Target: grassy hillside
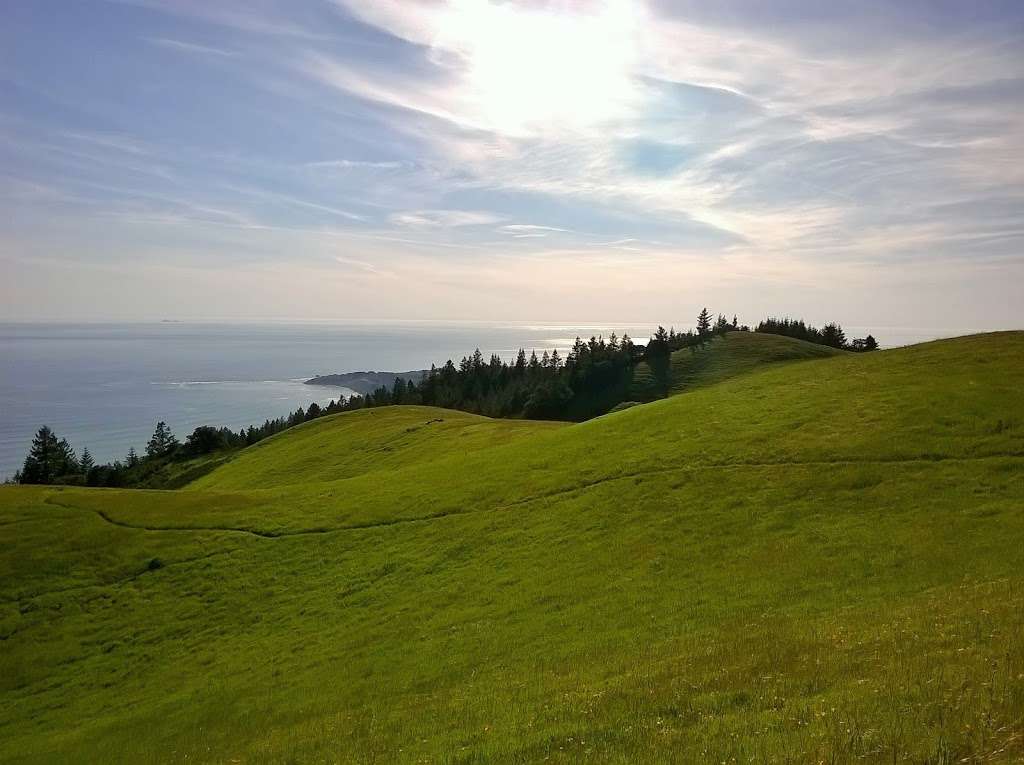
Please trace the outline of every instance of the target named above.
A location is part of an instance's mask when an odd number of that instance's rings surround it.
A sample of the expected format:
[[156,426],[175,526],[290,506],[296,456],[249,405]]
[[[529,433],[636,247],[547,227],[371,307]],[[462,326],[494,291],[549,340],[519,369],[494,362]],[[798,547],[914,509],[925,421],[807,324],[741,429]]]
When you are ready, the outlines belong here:
[[403,406],[366,409],[318,419],[261,442],[239,454],[234,460],[192,484],[192,488],[243,489],[255,486],[266,487],[343,479],[373,471],[389,470],[454,454],[465,454],[562,427],[562,423],[511,420],[497,420],[463,412],[418,406]]
[[672,353],[671,366],[672,391],[677,392],[715,383],[749,372],[765,364],[824,358],[843,354],[845,352],[833,348],[783,336],[748,332],[733,332],[713,341],[706,349],[693,351],[686,349]]
[[657,761],[892,762],[1016,761],[1024,757],[1024,345],[1024,333],[1000,333],[883,352],[773,365],[677,396],[572,426],[498,423],[440,410],[398,408],[342,415],[287,432],[176,492],[3,487],[0,500],[0,762],[80,761],[411,762]]
[[698,387],[717,383],[772,363],[799,361],[842,355],[844,351],[784,336],[747,332],[731,332],[722,337],[716,337],[703,349],[685,349],[674,352],[671,356],[667,379],[660,379],[646,362],[639,363],[634,369],[630,389],[630,398],[639,401],[651,401],[670,393],[678,393]]

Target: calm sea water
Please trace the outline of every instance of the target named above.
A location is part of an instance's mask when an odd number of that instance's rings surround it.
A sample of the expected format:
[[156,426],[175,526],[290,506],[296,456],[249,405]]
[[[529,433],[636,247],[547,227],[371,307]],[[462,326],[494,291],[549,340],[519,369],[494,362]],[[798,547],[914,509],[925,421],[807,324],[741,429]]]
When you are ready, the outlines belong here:
[[226,425],[235,429],[286,414],[315,401],[321,404],[352,391],[303,385],[304,380],[318,374],[353,371],[407,371],[462,358],[478,346],[485,355],[495,352],[508,359],[521,347],[528,349],[568,349],[575,336],[627,331],[639,339],[648,337],[651,326],[411,323],[288,324],[0,324],[0,480],[19,468],[35,431],[45,423],[70,441],[78,452],[86,445],[99,462],[123,457],[131,446],[141,453],[158,420],[165,420],[180,439],[200,424]]
[[[540,324],[420,322],[350,323],[199,324],[187,323],[118,324],[0,324],[0,479],[10,476],[21,464],[36,428],[46,423],[79,450],[86,445],[99,462],[123,457],[131,446],[141,453],[158,420],[166,420],[180,439],[200,424],[226,425],[235,429],[281,416],[316,401],[321,404],[352,391],[303,385],[303,380],[318,374],[353,371],[408,371],[459,358],[479,347],[484,354],[496,353],[509,360],[519,348],[567,350],[577,335],[627,333],[643,342],[655,328],[650,325]],[[878,328],[872,329],[886,347],[958,334],[954,331]],[[863,335],[869,330],[846,328],[850,337]]]

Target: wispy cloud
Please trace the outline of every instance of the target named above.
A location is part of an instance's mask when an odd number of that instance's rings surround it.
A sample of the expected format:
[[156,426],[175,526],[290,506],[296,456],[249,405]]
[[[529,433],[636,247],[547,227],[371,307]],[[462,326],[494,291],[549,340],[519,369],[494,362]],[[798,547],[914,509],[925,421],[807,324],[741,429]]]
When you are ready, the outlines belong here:
[[305,167],[330,170],[372,169],[389,170],[401,169],[407,167],[407,163],[399,161],[373,161],[343,159],[325,160],[305,163]]
[[139,141],[133,138],[119,134],[91,133],[72,131],[62,131],[62,136],[78,142],[82,142],[103,148],[135,155],[151,154],[151,150],[146,147]]
[[190,54],[195,54],[224,57],[233,57],[238,55],[235,51],[189,42],[166,38],[145,38],[147,42],[157,46],[166,48]]
[[396,213],[391,216],[391,220],[398,225],[412,227],[460,227],[489,225],[502,221],[501,217],[491,213],[478,211],[454,210],[419,210]]
[[514,234],[518,234],[536,232],[545,233],[549,232],[570,233],[569,229],[557,227],[532,224],[508,224],[500,227],[503,231]]

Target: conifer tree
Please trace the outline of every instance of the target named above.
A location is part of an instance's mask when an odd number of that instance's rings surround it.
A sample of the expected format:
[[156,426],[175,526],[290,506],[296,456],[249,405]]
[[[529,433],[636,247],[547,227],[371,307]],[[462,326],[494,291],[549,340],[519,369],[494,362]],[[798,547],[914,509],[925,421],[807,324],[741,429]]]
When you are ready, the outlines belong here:
[[166,455],[178,446],[179,442],[170,429],[164,421],[159,421],[153,435],[147,444],[146,451],[147,456],[152,457],[160,457]]
[[79,473],[80,468],[77,456],[67,440],[62,438],[58,441],[57,450],[57,462],[55,466],[55,476],[71,475]]
[[649,342],[646,349],[646,356],[650,358],[667,356],[670,352],[669,336],[667,331],[660,325]]
[[846,338],[841,326],[835,323],[830,323],[823,328],[822,332],[823,344],[840,349],[845,348],[846,344]]
[[520,348],[517,355],[514,368],[517,375],[521,375],[525,372],[527,364],[525,349]]
[[54,433],[49,427],[44,425],[37,431],[23,465],[19,479],[21,483],[30,484],[40,484],[49,483],[56,475],[54,471],[58,452],[58,441]]
[[81,473],[87,476],[91,470],[95,467],[95,462],[88,447],[84,447],[79,462]]
[[711,317],[706,307],[705,306],[700,313],[697,320],[697,332],[700,338],[703,339],[709,335],[711,331]]

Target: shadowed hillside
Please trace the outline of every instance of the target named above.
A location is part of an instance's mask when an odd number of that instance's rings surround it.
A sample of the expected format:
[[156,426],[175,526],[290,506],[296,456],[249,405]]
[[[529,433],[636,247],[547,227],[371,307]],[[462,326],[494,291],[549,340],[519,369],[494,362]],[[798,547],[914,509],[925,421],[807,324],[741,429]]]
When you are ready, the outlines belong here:
[[705,349],[675,351],[671,359],[671,392],[680,392],[702,386],[716,383],[751,371],[763,365],[823,358],[844,354],[841,350],[784,336],[749,332],[732,332],[715,340]]
[[634,370],[630,393],[635,401],[650,401],[658,398],[667,393],[678,393],[698,387],[713,384],[753,370],[765,364],[808,360],[840,355],[845,352],[831,347],[779,335],[747,332],[730,332],[722,336],[713,338],[705,347],[685,348],[672,353],[668,368],[660,375],[646,362],[639,362]]
[[768,761],[893,762],[1012,761],[1024,756],[1024,574],[1024,333],[999,333],[882,352],[759,365],[807,350],[784,338],[715,341],[703,361],[685,351],[672,359],[689,392],[575,425],[498,421],[426,407],[385,408],[324,418],[251,447],[181,492],[41,487],[0,488],[0,761],[90,761],[414,762],[419,761]]

